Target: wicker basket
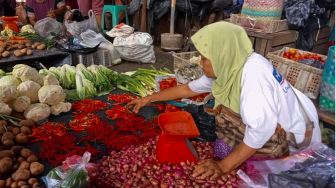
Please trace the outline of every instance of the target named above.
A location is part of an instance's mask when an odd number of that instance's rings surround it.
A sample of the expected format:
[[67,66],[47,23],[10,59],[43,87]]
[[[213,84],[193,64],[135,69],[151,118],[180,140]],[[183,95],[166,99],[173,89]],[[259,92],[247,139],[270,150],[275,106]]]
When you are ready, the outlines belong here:
[[192,52],[188,52],[176,53],[172,53],[172,54],[174,58],[174,71],[175,71],[181,67],[182,67],[191,63],[190,60],[191,59],[194,57],[196,57],[200,56],[200,53],[196,51]]
[[[322,78],[322,69],[315,68],[309,65],[303,64],[283,57],[283,53],[290,48],[286,47],[280,50],[268,53],[267,57],[270,59],[272,63],[277,69],[286,79],[289,83],[309,97],[313,99],[316,99],[319,93],[320,86]],[[314,53],[298,50],[299,52],[304,53],[309,53],[314,54]],[[319,54],[325,61],[327,57]]]
[[243,27],[248,29],[252,29],[257,32],[272,33],[288,30],[288,27],[287,20],[268,20],[251,18],[240,14],[232,14],[230,18],[230,22],[234,24],[239,25]]

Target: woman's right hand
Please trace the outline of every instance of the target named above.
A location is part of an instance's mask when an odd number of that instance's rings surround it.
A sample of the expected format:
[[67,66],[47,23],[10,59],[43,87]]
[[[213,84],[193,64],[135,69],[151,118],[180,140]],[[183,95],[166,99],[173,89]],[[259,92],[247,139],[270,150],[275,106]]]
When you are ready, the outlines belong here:
[[151,96],[147,96],[145,97],[140,98],[130,101],[127,105],[128,108],[129,106],[134,113],[138,113],[141,108],[151,103]]

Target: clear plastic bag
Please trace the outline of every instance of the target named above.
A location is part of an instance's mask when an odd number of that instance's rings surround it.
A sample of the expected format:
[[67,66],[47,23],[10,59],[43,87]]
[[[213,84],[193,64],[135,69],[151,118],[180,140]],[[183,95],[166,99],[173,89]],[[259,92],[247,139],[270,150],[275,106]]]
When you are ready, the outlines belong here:
[[95,164],[89,163],[91,156],[90,152],[85,152],[82,157],[76,155],[69,157],[64,161],[62,166],[57,167],[51,170],[47,175],[48,176],[43,177],[44,182],[48,188],[85,188],[89,187],[90,183],[95,177]]
[[328,187],[335,184],[335,151],[321,143],[316,143],[301,151],[297,151],[288,157],[276,160],[254,161],[245,162],[247,167],[245,171],[239,170],[237,173],[244,183],[244,187],[262,188],[273,187],[284,187],[284,185],[288,185],[290,187],[300,188],[317,187]]
[[55,19],[48,17],[46,18],[45,18],[36,22],[35,26],[34,24],[34,29],[37,31],[40,36],[48,38],[58,36],[63,35],[63,31],[64,31],[62,24]]
[[65,21],[65,26],[67,30],[70,34],[74,36],[78,36],[82,33],[90,29],[96,32],[98,32],[99,31],[97,23],[94,12],[91,10],[90,9],[88,13],[89,17],[89,18],[83,21],[79,22],[72,22],[68,20]]

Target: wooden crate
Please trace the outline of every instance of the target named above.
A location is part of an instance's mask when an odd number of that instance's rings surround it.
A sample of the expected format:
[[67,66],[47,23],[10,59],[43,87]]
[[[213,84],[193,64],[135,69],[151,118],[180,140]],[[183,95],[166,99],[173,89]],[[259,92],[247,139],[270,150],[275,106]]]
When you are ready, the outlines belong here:
[[[327,55],[328,49],[329,33],[330,35],[331,29],[329,27],[325,27],[321,29],[320,30],[318,34],[317,39],[317,40],[314,45],[312,51],[313,52],[321,54]],[[317,34],[318,33],[316,33],[315,38]]]
[[266,56],[268,52],[270,52],[278,50],[283,48],[284,47],[295,47],[295,43],[297,39],[298,35],[298,32],[293,30],[288,30],[275,33],[265,33],[259,32],[253,29],[251,29],[245,28],[246,31],[253,45],[254,51],[264,56]]
[[274,33],[286,30],[288,30],[288,26],[287,21],[286,19],[282,20],[269,20],[257,19],[251,18],[247,16],[239,14],[232,14],[230,18],[230,22],[234,24],[242,26],[242,27],[250,29],[254,29],[256,31],[266,33]]

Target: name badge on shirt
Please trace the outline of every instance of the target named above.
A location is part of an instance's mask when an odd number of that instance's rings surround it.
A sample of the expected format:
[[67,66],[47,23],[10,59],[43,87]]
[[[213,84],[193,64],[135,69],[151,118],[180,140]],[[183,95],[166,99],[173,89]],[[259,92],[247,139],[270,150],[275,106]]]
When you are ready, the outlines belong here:
[[281,86],[284,92],[287,93],[290,87],[287,82],[283,77],[276,69],[277,68],[273,67],[273,75],[274,77],[278,82]]

